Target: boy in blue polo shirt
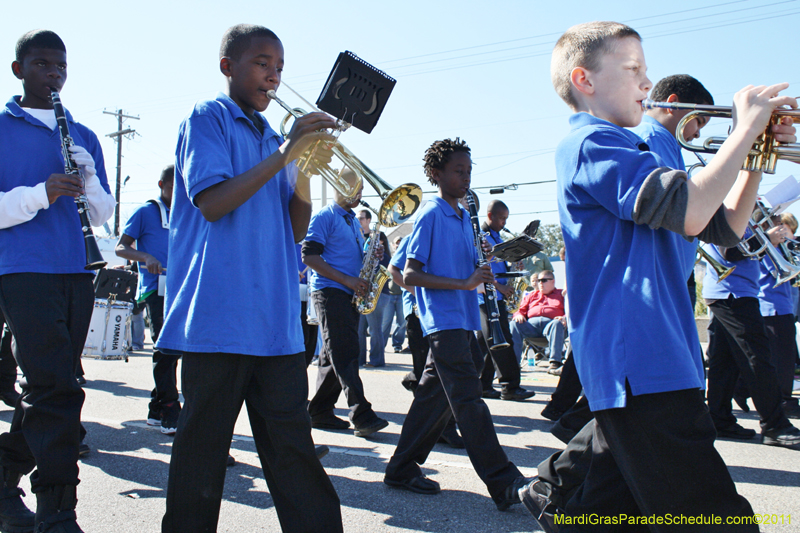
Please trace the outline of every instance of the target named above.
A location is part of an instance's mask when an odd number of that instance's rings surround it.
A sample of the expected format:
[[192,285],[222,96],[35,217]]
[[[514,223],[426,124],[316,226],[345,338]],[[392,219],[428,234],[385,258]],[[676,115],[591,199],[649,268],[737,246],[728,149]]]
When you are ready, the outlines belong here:
[[[163,311],[164,297],[158,293],[159,277],[167,268],[169,225],[169,211],[172,199],[174,180],[174,165],[170,165],[163,169],[158,184],[160,191],[159,197],[139,207],[127,221],[115,251],[117,256],[133,261],[139,261],[139,271],[137,296],[138,302],[146,304],[150,318],[152,343],[156,343],[163,325]],[[174,435],[177,429],[177,422],[180,411],[180,405],[177,384],[177,364],[180,354],[174,353],[165,354],[156,348],[153,352],[153,372],[155,387],[151,392],[151,400],[146,424],[161,427],[161,432],[168,435]]]
[[[319,319],[324,347],[320,354],[316,391],[308,406],[313,428],[340,430],[349,428],[350,423],[335,416],[334,405],[343,390],[350,409],[349,417],[355,427],[354,436],[366,437],[388,426],[388,422],[377,416],[365,396],[364,387],[358,372],[359,344],[358,327],[361,316],[352,303],[353,293],[364,294],[368,282],[359,276],[363,261],[364,240],[361,226],[352,210],[360,203],[361,191],[352,198],[345,198],[336,191],[334,203],[327,205],[313,216],[302,249],[303,262],[314,270],[310,277],[309,291]],[[354,184],[360,179],[349,168],[341,176]],[[383,254],[383,246],[378,244],[378,253]]]
[[516,493],[526,481],[517,468],[509,461],[498,440],[488,408],[481,398],[480,373],[484,362],[473,331],[480,329],[480,315],[475,288],[482,283],[494,283],[490,265],[476,268],[477,256],[469,213],[459,205],[459,199],[465,196],[470,186],[472,165],[469,146],[458,138],[435,142],[425,153],[425,170],[430,182],[438,187],[438,195],[427,202],[418,215],[408,242],[407,260],[403,273],[404,284],[414,287],[423,331],[429,340],[430,350],[424,371],[417,387],[414,400],[405,419],[397,447],[387,466],[384,482],[391,486],[423,494],[437,494],[440,490],[438,483],[424,476],[420,468],[440,436],[450,417],[450,406],[460,429],[468,455],[477,473],[486,485],[498,509],[502,511],[520,501]]
[[[80,533],[75,514],[81,410],[85,395],[74,376],[88,330],[95,301],[91,274],[84,269],[87,261],[81,224],[74,198],[85,192],[92,222],[101,226],[113,212],[115,202],[108,187],[101,147],[95,134],[66,113],[74,145],[71,153],[80,170],[80,176],[66,175],[61,141],[51,99],[51,90],[61,91],[67,77],[66,49],[62,40],[52,31],[34,30],[19,38],[11,71],[23,83],[23,95],[12,97],[0,113],[0,245],[0,308],[14,337],[14,355],[25,376],[9,432],[0,435],[0,530],[11,531],[36,531]],[[19,479],[35,468],[30,484],[37,500],[36,520],[20,499]]]
[[[571,133],[559,144],[556,157],[561,224],[568,253],[567,282],[570,292],[570,329],[578,371],[595,418],[592,461],[584,483],[565,506],[568,517],[594,513],[601,515],[662,516],[669,514],[735,516],[752,516],[750,505],[738,494],[722,459],[714,448],[714,428],[703,402],[703,368],[692,310],[685,289],[687,247],[694,246],[684,235],[729,246],[736,244],[746,225],[761,174],[738,172],[755,138],[764,131],[776,105],[797,105],[793,98],[777,96],[788,84],[745,88],[734,97],[738,124],[715,158],[689,182],[684,172],[669,169],[636,135],[624,128],[638,126],[643,114],[641,104],[650,88],[640,37],[631,27],[607,21],[575,25],[560,38],[553,53],[551,76],[557,92],[574,111]],[[773,128],[783,142],[794,140],[794,128],[782,125]]]
[[[261,26],[239,25],[229,28],[221,41],[219,66],[227,82],[227,93],[198,103],[180,126],[176,155],[175,180],[171,213],[165,320],[156,348],[183,352],[182,387],[185,399],[171,456],[166,511],[161,527],[164,533],[216,531],[228,453],[237,416],[245,402],[262,467],[283,531],[342,531],[341,514],[337,495],[316,455],[305,406],[308,387],[301,327],[298,278],[295,268],[295,243],[305,235],[311,211],[309,180],[291,163],[318,141],[328,144],[333,137],[317,131],[335,127],[335,121],[323,113],[311,113],[296,120],[286,140],[275,133],[260,113],[269,105],[268,91],[278,89],[284,64],[282,43],[273,32]],[[330,162],[331,150],[318,144],[315,158]]]

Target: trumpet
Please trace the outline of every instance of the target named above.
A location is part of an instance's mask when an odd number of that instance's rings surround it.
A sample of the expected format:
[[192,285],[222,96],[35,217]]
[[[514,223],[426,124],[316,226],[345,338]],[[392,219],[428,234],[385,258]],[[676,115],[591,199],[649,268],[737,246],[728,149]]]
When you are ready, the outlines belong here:
[[[776,141],[770,127],[785,117],[790,117],[796,122],[800,121],[800,110],[788,109],[778,109],[773,112],[770,123],[764,132],[757,138],[742,167],[743,170],[764,172],[770,174],[774,174],[778,160],[783,159],[795,162],[800,162],[800,143],[791,143],[781,144]],[[692,111],[680,120],[677,126],[677,140],[682,147],[693,152],[716,153],[724,142],[726,137],[707,137],[702,145],[696,145],[686,140],[683,135],[683,128],[691,120],[700,117],[732,118],[732,107],[682,103],[658,102],[646,98],[642,103],[643,110],[658,108]]]
[[[775,249],[762,227],[765,223],[770,229],[776,227],[775,223],[771,220],[773,215],[772,210],[766,208],[761,200],[756,200],[756,209],[751,220],[752,226],[757,227],[759,235],[763,235],[763,239],[759,237],[763,244],[757,249],[758,253],[765,251],[772,261],[776,268],[773,274],[777,280],[775,287],[800,275],[800,266],[796,257],[789,248],[785,242],[779,243],[780,255]],[[745,247],[750,251],[745,241],[740,244],[740,251]],[[771,247],[774,251],[774,253],[769,252]],[[755,234],[756,230],[751,228]],[[793,239],[791,242],[796,243]]]
[[734,266],[727,268],[709,254],[700,246],[698,246],[697,251],[699,255],[695,263],[696,265],[702,258],[716,271],[719,282],[723,280],[731,274],[735,270],[736,266]]
[[[753,249],[747,239],[743,239],[737,246],[744,255],[753,259],[758,260],[759,256],[764,252],[769,257],[775,267],[773,274],[776,280],[774,288],[800,275],[800,266],[797,266],[783,256],[771,242],[760,224],[761,221],[755,221],[752,216],[748,222],[748,226],[759,244]],[[759,206],[759,211],[765,209],[762,203],[758,202]]]
[[[378,219],[383,226],[392,227],[407,221],[416,211],[421,204],[422,198],[422,190],[417,184],[409,183],[393,188],[370,169],[337,139],[332,148],[332,152],[345,166],[353,171],[363,180],[368,182],[378,193],[383,203],[377,211]],[[300,170],[307,175],[317,173],[344,197],[350,199],[354,198],[361,189],[361,179],[352,183],[342,178],[342,171],[338,171],[312,158],[316,144],[299,157],[296,163]],[[280,131],[284,138],[288,134],[286,127],[291,118],[298,118],[308,114],[304,109],[292,107],[278,97],[273,89],[266,94],[288,112],[280,124]],[[338,133],[350,126],[343,123]],[[284,83],[283,85],[295,92]]]

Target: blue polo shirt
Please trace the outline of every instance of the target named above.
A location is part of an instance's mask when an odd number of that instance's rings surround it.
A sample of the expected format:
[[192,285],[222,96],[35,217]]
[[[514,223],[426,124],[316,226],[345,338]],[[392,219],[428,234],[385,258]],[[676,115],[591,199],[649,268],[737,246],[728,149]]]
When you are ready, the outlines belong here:
[[[128,220],[123,230],[123,234],[127,235],[136,241],[136,249],[150,254],[160,261],[163,267],[167,269],[168,246],[169,230],[162,227],[160,211],[159,206],[149,202],[137,208]],[[144,262],[139,262],[139,269],[137,299],[143,295],[158,289],[158,274],[152,274],[148,271]],[[166,214],[169,216],[169,207]]]
[[211,186],[246,172],[278,149],[283,139],[266,124],[263,134],[228,95],[220,93],[215,99],[198,102],[179,128],[169,242],[169,259],[164,324],[156,347],[187,352],[216,352],[263,356],[295,354],[304,350],[300,320],[300,304],[295,245],[288,207],[293,194],[297,170],[295,164],[288,164],[242,205],[215,222],[208,222],[195,205],[196,196]]
[[[79,215],[73,197],[61,196],[49,208],[40,210],[30,221],[0,230],[0,275],[24,272],[58,274],[88,273],[85,269],[86,253]],[[58,128],[53,130],[23,110],[19,105],[20,96],[13,96],[0,111],[0,191],[7,192],[19,186],[33,187],[46,181],[52,173],[63,174],[65,169]],[[84,147],[93,157],[98,177],[104,190],[110,193],[102,151],[96,136],[90,129],[74,121],[70,112],[66,111],[70,133],[76,145]]]
[[768,316],[791,315],[794,309],[793,296],[793,292],[797,290],[791,286],[793,281],[787,281],[776,287],[775,286],[777,279],[772,273],[775,269],[774,265],[769,257],[764,257],[759,263],[760,274],[759,281],[759,300],[761,315]]
[[[460,216],[440,197],[436,196],[427,202],[417,215],[407,248],[407,257],[423,263],[423,271],[438,276],[460,279],[466,279],[474,272],[478,259],[474,241],[473,231],[468,212],[459,206]],[[425,336],[435,332],[455,329],[480,330],[480,315],[476,290],[449,290],[414,287],[422,329]]]
[[[705,243],[702,248],[725,268],[735,267],[735,270],[722,281],[718,280],[718,274],[714,268],[707,267],[703,282],[702,295],[705,300],[721,300],[726,299],[732,294],[734,298],[749,297],[758,298],[759,290],[759,279],[761,274],[758,260],[745,259],[734,262],[730,262],[724,259],[715,245]],[[746,237],[753,236],[749,229],[745,233]]]
[[[409,239],[409,235],[406,235],[401,241],[394,254],[391,259],[390,264],[398,268],[403,271],[405,268],[407,257],[407,251]],[[413,293],[402,288],[403,316],[406,317],[414,313],[413,307],[416,305],[416,299]]]
[[686,283],[686,275],[682,258],[691,244],[679,235],[664,229],[655,230],[632,222],[633,209],[639,190],[647,176],[663,164],[660,158],[645,149],[642,139],[632,132],[585,113],[577,113],[570,118],[571,132],[558,146],[556,154],[559,212],[568,257],[566,271],[570,302],[570,338],[575,350],[576,364],[592,410],[624,407],[626,403],[626,380],[635,395],[704,387],[704,376],[700,346]]
[[[490,227],[486,237],[487,242],[492,246],[499,244],[503,241],[498,232],[494,231]],[[507,264],[503,261],[492,261],[490,264],[492,270],[495,274],[508,272]],[[504,299],[500,291],[495,291],[498,303]],[[484,304],[484,294],[478,293],[479,304]],[[506,285],[508,281],[504,278],[498,278],[497,282]]]
[[[354,212],[350,209],[346,210],[335,202],[324,207],[312,217],[305,240],[315,242],[323,245],[324,249],[321,256],[330,266],[347,275],[355,277],[359,276],[363,261],[364,240],[360,224]],[[330,287],[339,289],[349,294],[354,294],[351,289],[314,271],[310,274],[309,291],[315,291]]]
[[[661,159],[664,165],[670,168],[685,171],[685,166],[680,146],[671,132],[653,117],[645,114],[640,125],[631,130],[645,141],[651,151]],[[695,246],[686,248],[686,253],[683,257],[687,280],[694,267],[696,255],[696,246],[698,242],[695,238]]]

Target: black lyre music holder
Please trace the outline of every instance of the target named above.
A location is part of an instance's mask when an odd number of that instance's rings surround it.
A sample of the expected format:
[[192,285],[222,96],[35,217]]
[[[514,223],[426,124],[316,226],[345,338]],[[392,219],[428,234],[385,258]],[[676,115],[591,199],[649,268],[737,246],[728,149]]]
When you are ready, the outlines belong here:
[[316,103],[319,109],[367,133],[373,130],[397,81],[349,51],[340,53],[332,70]]

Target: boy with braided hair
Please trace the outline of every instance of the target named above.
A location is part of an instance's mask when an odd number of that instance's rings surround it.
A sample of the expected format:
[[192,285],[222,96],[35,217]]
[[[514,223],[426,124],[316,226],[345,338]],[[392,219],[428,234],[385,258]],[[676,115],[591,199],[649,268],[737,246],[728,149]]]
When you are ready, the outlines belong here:
[[387,467],[384,481],[387,485],[423,494],[436,494],[441,490],[438,483],[425,477],[420,468],[442,433],[450,417],[450,407],[461,431],[467,453],[476,471],[486,485],[498,509],[502,511],[519,502],[517,491],[526,482],[520,472],[508,459],[497,438],[490,413],[481,396],[480,373],[484,362],[474,332],[480,328],[480,315],[475,288],[482,283],[493,283],[494,277],[489,265],[476,268],[477,256],[469,214],[458,202],[466,195],[470,185],[472,164],[469,147],[459,138],[434,142],[425,154],[425,171],[431,183],[438,187],[438,194],[421,209],[408,240],[407,259],[403,274],[404,284],[414,287],[422,328],[431,346],[425,368],[415,392],[415,398],[404,422],[397,448]]

